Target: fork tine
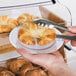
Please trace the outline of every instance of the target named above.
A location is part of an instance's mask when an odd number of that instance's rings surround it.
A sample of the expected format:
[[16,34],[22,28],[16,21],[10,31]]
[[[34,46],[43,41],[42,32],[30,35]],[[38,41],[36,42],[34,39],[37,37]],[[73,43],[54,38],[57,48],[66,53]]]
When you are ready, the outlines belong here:
[[48,25],[49,28],[54,28],[54,25]]
[[39,26],[42,24],[38,23]]
[[44,26],[44,24],[41,24],[41,26]]
[[47,23],[45,26],[46,27],[48,27]]

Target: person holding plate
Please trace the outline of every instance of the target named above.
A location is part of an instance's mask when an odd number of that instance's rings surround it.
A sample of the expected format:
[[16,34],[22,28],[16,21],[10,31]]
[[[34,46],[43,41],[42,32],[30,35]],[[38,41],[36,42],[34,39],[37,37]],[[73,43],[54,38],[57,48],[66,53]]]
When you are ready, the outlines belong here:
[[[32,62],[39,65],[44,67],[48,70],[50,71],[53,76],[76,76],[76,72],[72,71],[64,61],[64,60],[61,54],[57,51],[53,53],[49,54],[40,54],[34,55],[27,52],[25,50],[19,49],[20,50],[16,50],[25,58],[26,58]],[[76,26],[69,26],[68,29],[73,32],[76,32]],[[76,41],[71,41],[71,45],[74,46],[76,46]],[[68,34],[66,35],[75,36],[75,34],[69,34],[71,33]],[[66,42],[69,40],[64,41]]]

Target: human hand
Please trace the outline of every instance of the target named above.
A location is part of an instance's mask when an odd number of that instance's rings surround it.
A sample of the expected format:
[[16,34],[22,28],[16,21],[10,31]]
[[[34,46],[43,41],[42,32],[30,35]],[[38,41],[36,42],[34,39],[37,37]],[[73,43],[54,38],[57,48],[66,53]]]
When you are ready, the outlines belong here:
[[23,57],[28,59],[29,60],[34,63],[42,66],[48,68],[50,64],[51,65],[52,65],[56,63],[56,64],[59,63],[64,63],[64,60],[62,56],[58,51],[54,53],[50,54],[31,54],[27,52],[24,50],[17,50]]
[[27,52],[24,50],[17,50],[18,52],[19,53],[25,58],[31,61],[31,62],[39,65],[42,66],[48,70],[53,71],[51,72],[55,72],[56,68],[55,66],[59,67],[61,65],[62,67],[62,64],[65,64],[64,60],[62,56],[58,51],[54,53],[50,54],[31,54]]
[[31,54],[27,52],[24,50],[17,50],[18,52],[19,53],[25,58],[29,60],[33,63],[37,64],[44,67],[48,70],[49,70],[49,73],[50,71],[52,75],[55,76],[76,76],[76,74],[69,69],[67,65],[64,61],[63,57],[62,56],[58,51],[54,53],[48,54]]
[[[68,26],[68,29],[69,31],[76,33],[76,26]],[[71,44],[72,46],[76,46],[76,41],[71,41]],[[76,34],[72,34],[72,33],[66,33],[66,35],[69,35],[69,36],[76,36]],[[65,40],[65,43],[67,43],[69,40]],[[64,33],[65,34],[65,33]]]

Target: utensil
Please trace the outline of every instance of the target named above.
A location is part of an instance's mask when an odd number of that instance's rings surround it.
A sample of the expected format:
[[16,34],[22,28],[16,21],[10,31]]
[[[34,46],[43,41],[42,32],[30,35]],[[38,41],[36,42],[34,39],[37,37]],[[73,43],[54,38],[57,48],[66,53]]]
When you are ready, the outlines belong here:
[[58,38],[67,39],[76,41],[76,36],[72,36],[62,35],[58,35],[57,33],[56,38]]
[[65,26],[61,24],[62,23],[58,24],[48,20],[42,19],[34,19],[33,21],[40,26],[43,26],[51,28],[54,27],[68,32],[74,34],[76,34],[76,33],[69,31],[66,26]]
[[[28,45],[21,42],[18,38],[18,33],[21,27],[16,27],[16,28],[12,30],[9,36],[9,40],[12,45],[16,48],[20,49],[24,49],[33,54],[46,53],[51,53],[56,51],[57,50],[63,45],[64,41],[63,39],[56,38],[55,41],[51,42],[51,43],[43,46],[35,45]],[[61,34],[61,33],[58,29],[56,32],[57,34]],[[12,41],[12,39],[13,39],[13,40]]]
[[[67,27],[60,24],[57,24],[48,20],[40,19],[35,19],[33,20],[25,21],[25,23],[28,22],[34,22],[40,26],[42,26],[52,28],[54,27],[57,28],[64,30],[73,34],[76,34],[76,33],[74,33],[68,30]],[[62,35],[56,34],[56,38],[59,38],[72,40],[76,41],[76,36],[72,36]],[[37,38],[34,38],[35,41],[37,41]]]
[[73,50],[68,46],[65,44],[64,47],[69,51]]

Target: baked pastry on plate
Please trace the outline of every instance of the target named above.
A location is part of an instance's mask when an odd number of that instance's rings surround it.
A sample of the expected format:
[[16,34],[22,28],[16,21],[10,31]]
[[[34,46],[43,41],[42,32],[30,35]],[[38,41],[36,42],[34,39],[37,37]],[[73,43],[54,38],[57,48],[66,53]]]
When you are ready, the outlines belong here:
[[45,45],[50,43],[54,41],[55,39],[56,34],[55,29],[56,28],[48,28],[40,26],[39,26],[33,22],[29,22],[31,21],[27,22],[24,24],[24,27],[23,25],[19,31],[19,35],[18,36],[20,41],[23,43],[30,45],[34,45],[36,43],[35,38],[37,39],[37,43],[40,45]]

